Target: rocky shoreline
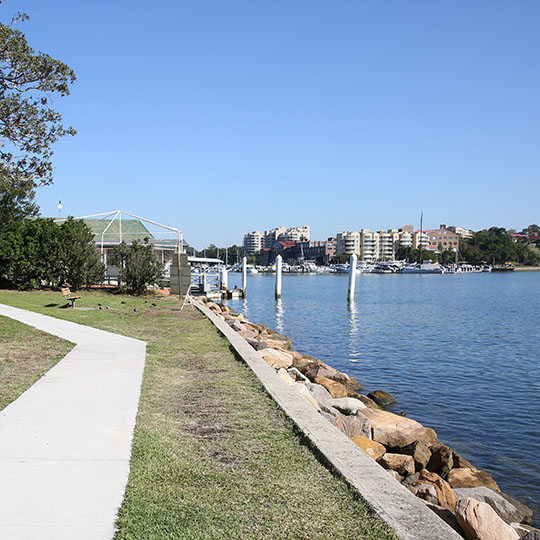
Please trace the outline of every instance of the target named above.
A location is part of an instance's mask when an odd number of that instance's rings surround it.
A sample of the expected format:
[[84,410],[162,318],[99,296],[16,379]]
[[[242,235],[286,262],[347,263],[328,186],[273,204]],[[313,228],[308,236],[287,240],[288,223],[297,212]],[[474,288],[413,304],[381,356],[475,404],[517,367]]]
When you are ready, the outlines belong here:
[[540,531],[529,526],[532,516],[532,510],[502,492],[493,478],[486,472],[476,467],[437,439],[437,432],[411,419],[386,411],[384,407],[394,402],[393,396],[379,390],[364,396],[361,384],[350,376],[319,360],[292,350],[291,339],[262,325],[250,322],[230,309],[203,298],[205,305],[249,343],[267,364],[305,400],[325,418],[428,506],[434,512],[467,540],[540,540]]

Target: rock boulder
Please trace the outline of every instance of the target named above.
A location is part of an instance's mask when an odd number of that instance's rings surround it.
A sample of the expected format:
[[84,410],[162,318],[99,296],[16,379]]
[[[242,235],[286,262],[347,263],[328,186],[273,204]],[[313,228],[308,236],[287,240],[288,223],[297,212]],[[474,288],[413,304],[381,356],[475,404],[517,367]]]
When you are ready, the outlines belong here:
[[315,383],[322,386],[331,394],[332,398],[345,398],[348,396],[348,392],[345,386],[339,382],[336,381],[323,376],[319,376],[314,379]]
[[517,522],[530,523],[533,515],[533,511],[525,505],[503,493],[499,493],[485,486],[481,486],[470,488],[459,488],[454,490],[460,499],[465,498],[472,498],[478,501],[486,503],[493,508],[498,515],[507,523]]
[[479,469],[459,468],[455,468],[450,471],[447,478],[448,482],[452,488],[470,488],[474,487],[485,486],[490,488],[497,492],[500,492],[500,488],[490,474]]
[[488,504],[469,498],[458,500],[455,512],[458,522],[463,529],[466,540],[519,540],[519,535],[510,525],[506,524]]
[[383,445],[365,437],[361,436],[354,436],[351,440],[365,452],[369,456],[375,460],[377,460],[385,454],[386,450]]
[[371,438],[371,428],[369,420],[365,416],[354,414],[352,415],[338,417],[334,424],[334,425],[348,437],[353,438],[360,435],[366,438]]
[[259,351],[258,352],[261,357],[272,367],[277,369],[282,368],[287,369],[292,366],[292,355],[285,352],[270,348],[266,348]]
[[333,399],[326,401],[325,405],[332,407],[336,409],[342,413],[348,415],[355,414],[359,411],[363,411],[367,409],[365,405],[360,401],[356,399],[352,398],[333,398]]
[[[421,490],[422,486],[429,485],[435,487],[436,501],[425,499],[430,502],[454,512],[458,499],[457,495],[446,481],[436,474],[423,469],[418,476],[417,480],[411,484],[412,490]],[[425,498],[418,494],[416,494],[421,498]]]
[[413,458],[410,456],[402,454],[385,453],[381,458],[376,461],[385,468],[395,471],[402,476],[405,477],[415,472],[415,467]]
[[446,478],[453,466],[453,457],[451,448],[439,442],[432,445],[431,448],[431,457],[426,467],[428,470],[437,474],[444,478]]
[[372,428],[372,436],[374,440],[388,447],[397,448],[402,448],[420,439],[424,434],[424,427],[416,421],[399,416],[389,412],[365,407],[359,411],[370,420]]
[[396,402],[396,399],[390,394],[381,390],[376,390],[367,394],[369,398],[370,398],[378,404],[384,407],[392,404]]

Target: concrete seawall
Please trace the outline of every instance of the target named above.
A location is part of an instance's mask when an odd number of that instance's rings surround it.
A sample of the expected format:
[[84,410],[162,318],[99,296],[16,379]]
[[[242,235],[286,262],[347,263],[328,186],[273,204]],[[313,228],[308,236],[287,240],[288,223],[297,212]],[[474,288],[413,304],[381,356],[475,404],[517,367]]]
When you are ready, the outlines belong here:
[[231,344],[238,355],[252,370],[264,386],[268,393],[331,467],[342,476],[345,480],[373,509],[376,514],[393,529],[401,540],[463,540],[461,536],[437,516],[409,491],[395,480],[347,437],[333,426],[299,396],[296,392],[277,376],[275,372],[246,341],[210,310],[196,300],[196,306],[216,327]]

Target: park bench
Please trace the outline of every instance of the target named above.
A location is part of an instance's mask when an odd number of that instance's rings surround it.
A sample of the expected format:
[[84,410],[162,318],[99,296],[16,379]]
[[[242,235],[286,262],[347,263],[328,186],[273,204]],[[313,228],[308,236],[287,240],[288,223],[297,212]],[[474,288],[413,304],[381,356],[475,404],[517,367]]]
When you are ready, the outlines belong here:
[[76,296],[72,295],[72,294],[69,287],[66,287],[61,289],[62,294],[66,300],[71,302],[71,308],[74,308],[75,301],[78,299],[83,298],[80,296]]

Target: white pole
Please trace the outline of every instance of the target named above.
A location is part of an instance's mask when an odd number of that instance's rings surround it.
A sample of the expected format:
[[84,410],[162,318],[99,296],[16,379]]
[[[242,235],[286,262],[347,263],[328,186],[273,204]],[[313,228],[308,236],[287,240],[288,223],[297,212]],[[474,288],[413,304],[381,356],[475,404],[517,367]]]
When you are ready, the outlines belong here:
[[277,299],[281,298],[282,294],[282,256],[278,254],[275,261],[276,271],[275,294],[275,298]]
[[244,256],[242,260],[242,287],[245,293],[247,286],[247,257]]
[[356,272],[357,260],[357,254],[352,254],[350,258],[349,278],[348,295],[348,301],[354,301],[355,291]]
[[221,277],[222,285],[222,289],[228,289],[228,272],[226,267],[223,267],[222,272],[222,279]]

